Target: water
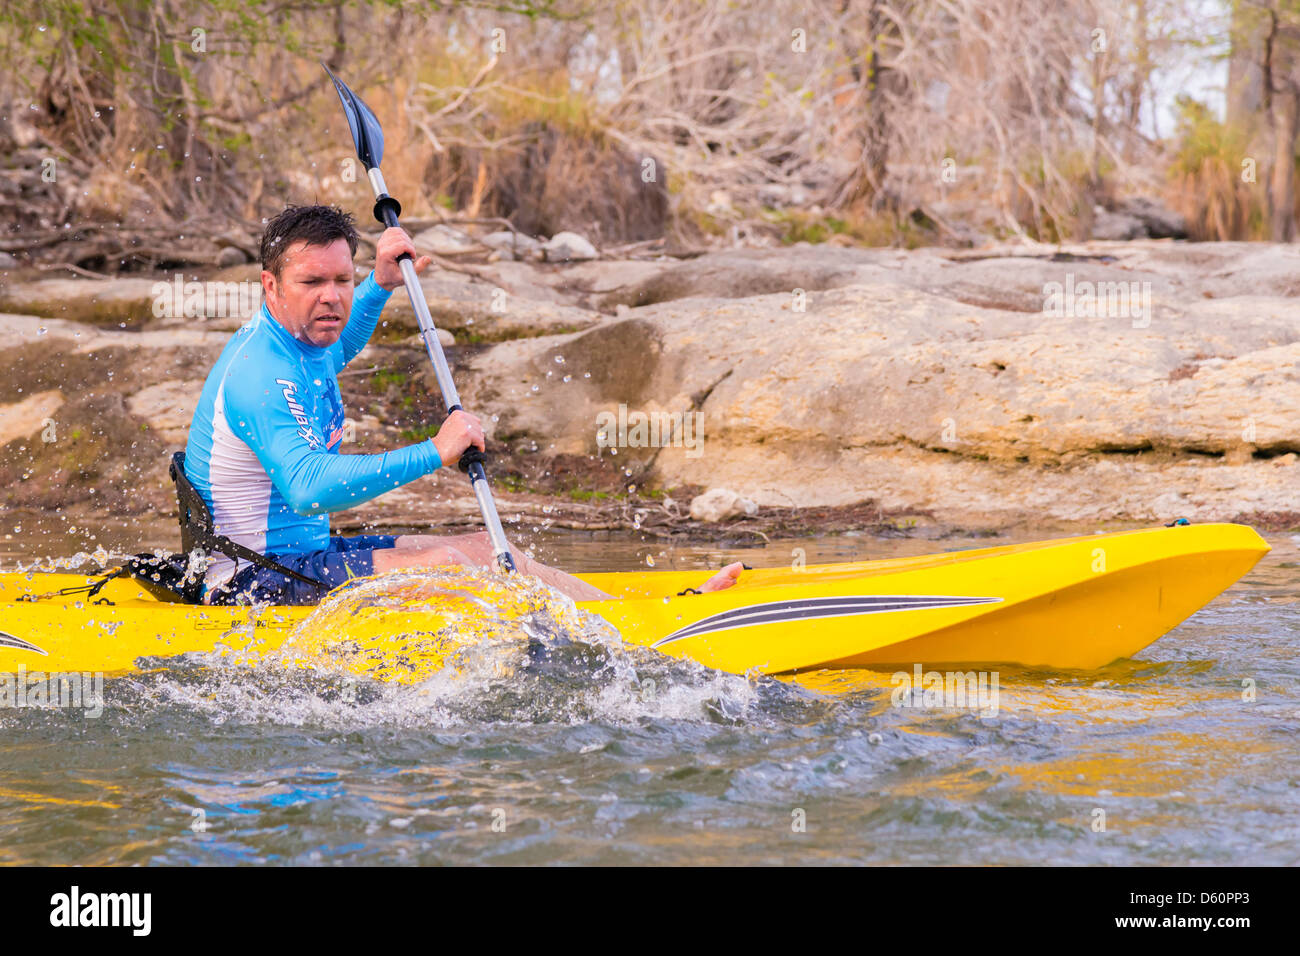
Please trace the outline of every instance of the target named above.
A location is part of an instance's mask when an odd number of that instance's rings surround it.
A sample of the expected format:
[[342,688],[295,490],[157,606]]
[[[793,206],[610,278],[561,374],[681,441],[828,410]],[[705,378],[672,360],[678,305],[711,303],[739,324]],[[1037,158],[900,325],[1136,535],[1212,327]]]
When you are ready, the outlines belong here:
[[[890,674],[859,671],[792,682],[722,674],[622,644],[595,629],[574,637],[567,617],[538,624],[532,641],[499,639],[431,680],[406,686],[360,683],[343,672],[192,666],[107,680],[101,718],[73,710],[0,710],[0,864],[101,864],[622,863],[1295,864],[1300,861],[1300,554],[1291,536],[1271,536],[1275,550],[1238,586],[1133,660],[1091,674],[1001,671],[998,715],[894,708]],[[547,537],[539,540],[538,557],[566,566],[600,569],[715,567],[730,558],[777,565],[802,546],[809,562],[911,554],[996,543],[985,540],[887,540],[854,536],[776,543],[760,550],[666,546],[629,537]]]

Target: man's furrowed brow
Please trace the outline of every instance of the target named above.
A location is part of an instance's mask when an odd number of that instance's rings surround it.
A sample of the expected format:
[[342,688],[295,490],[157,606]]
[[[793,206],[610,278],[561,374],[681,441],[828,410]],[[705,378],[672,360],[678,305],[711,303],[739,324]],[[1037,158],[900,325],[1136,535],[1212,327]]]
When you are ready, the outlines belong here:
[[297,281],[308,283],[322,281],[326,279],[332,278],[338,281],[348,281],[354,279],[354,274],[351,268],[332,273],[327,270],[311,271],[301,275]]

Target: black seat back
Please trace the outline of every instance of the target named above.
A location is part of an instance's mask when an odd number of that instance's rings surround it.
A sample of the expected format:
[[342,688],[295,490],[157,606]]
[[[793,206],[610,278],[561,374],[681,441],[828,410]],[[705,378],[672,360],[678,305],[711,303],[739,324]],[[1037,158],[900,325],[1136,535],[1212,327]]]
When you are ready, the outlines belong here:
[[[241,560],[249,562],[259,567],[277,572],[312,586],[322,595],[330,591],[330,586],[291,569],[216,532],[214,520],[203,498],[192,485],[185,473],[185,452],[174,452],[168,471],[176,487],[183,557],[191,555],[197,550],[221,553],[233,559],[238,567]],[[185,573],[182,594],[189,603],[202,603],[204,576]]]
[[194,488],[186,476],[184,468],[186,456],[184,452],[174,452],[169,468],[170,476],[176,487],[178,502],[178,514],[181,532],[182,551],[188,555],[197,548],[205,546],[206,541],[196,540],[195,527],[201,528],[209,541],[214,529],[213,519],[202,497]]

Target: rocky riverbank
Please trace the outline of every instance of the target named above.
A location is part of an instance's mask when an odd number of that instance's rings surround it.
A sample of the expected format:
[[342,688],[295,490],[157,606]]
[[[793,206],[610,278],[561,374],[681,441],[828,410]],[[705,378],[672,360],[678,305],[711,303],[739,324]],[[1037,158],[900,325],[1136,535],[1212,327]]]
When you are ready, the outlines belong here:
[[[637,528],[648,534],[753,535],[844,529],[995,529],[1021,525],[1241,519],[1289,528],[1300,513],[1300,248],[1282,245],[1141,241],[969,251],[856,249],[821,246],[556,262],[506,256],[435,271],[423,283],[466,402],[488,422],[502,513],[526,527]],[[4,275],[0,293],[0,494],[6,509],[162,516],[175,508],[165,469],[168,451],[181,448],[204,375],[247,308],[222,308],[259,269],[244,265],[192,274],[101,280]],[[442,413],[411,311],[399,292],[374,340],[340,379],[351,417],[346,451],[376,451],[429,435]],[[336,518],[336,527],[470,527],[476,521],[473,499],[459,473],[445,471]]]

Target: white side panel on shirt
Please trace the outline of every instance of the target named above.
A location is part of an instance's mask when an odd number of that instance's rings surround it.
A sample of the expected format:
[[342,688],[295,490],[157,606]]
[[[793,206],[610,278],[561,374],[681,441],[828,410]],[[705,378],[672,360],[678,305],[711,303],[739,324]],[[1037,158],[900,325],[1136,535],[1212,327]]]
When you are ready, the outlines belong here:
[[[231,428],[224,411],[224,382],[219,388],[214,402],[213,429],[209,479],[214,506],[213,519],[216,532],[260,553],[265,553],[269,505],[272,492],[272,483],[254,452]],[[212,555],[218,560],[208,569],[205,580],[210,589],[222,583],[234,573],[235,562],[225,555]]]

